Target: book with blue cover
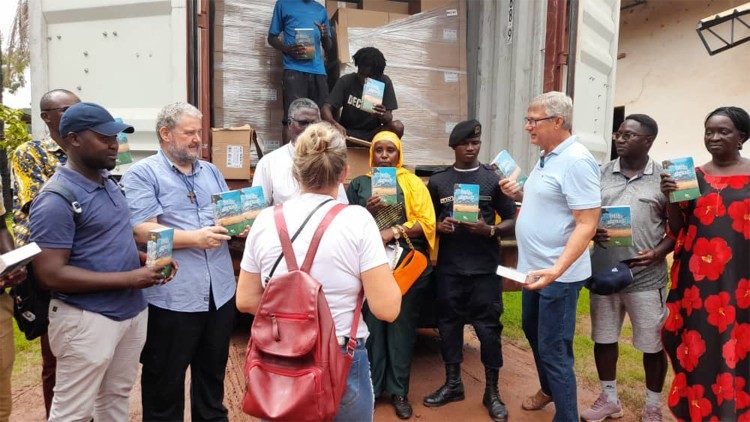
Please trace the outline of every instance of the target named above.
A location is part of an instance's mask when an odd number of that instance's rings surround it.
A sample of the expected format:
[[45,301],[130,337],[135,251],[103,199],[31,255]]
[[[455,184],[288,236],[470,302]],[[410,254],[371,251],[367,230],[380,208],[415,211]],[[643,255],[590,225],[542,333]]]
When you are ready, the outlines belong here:
[[665,171],[674,179],[677,184],[677,190],[671,192],[669,198],[671,203],[691,200],[700,197],[701,193],[698,184],[693,157],[684,157],[663,161],[662,163]]
[[304,47],[305,51],[303,55],[298,59],[306,60],[310,60],[315,58],[315,43],[314,28],[295,28],[295,43]]
[[[133,162],[133,158],[129,148],[128,139],[124,132],[118,133],[116,138],[118,143],[118,154],[116,160],[116,165],[128,164]],[[123,119],[118,117],[114,119],[119,123],[123,123]]]
[[370,113],[374,112],[374,106],[378,104],[382,104],[384,95],[385,83],[371,78],[366,78],[363,88],[361,109]]
[[517,164],[507,150],[502,150],[492,161],[490,165],[501,178],[507,178],[516,181],[521,189],[523,186],[528,177]]
[[146,266],[163,266],[162,274],[166,279],[172,272],[172,258],[174,235],[174,229],[165,227],[156,229],[149,231],[149,237],[147,243],[147,252]]
[[470,222],[474,223],[478,221],[479,215],[479,185],[473,184],[454,184],[453,209],[453,218],[459,221],[466,222]]
[[374,167],[372,170],[371,185],[372,191],[372,195],[380,197],[381,203],[388,205],[396,204],[397,200],[397,173],[395,167]]
[[262,187],[260,186],[256,186],[254,187],[244,188],[240,190],[242,197],[242,207],[243,215],[245,220],[246,226],[252,226],[255,219],[262,209],[266,208],[267,206]]
[[228,231],[228,235],[235,236],[243,232],[247,226],[243,212],[242,195],[239,190],[233,190],[211,195],[214,206],[214,210],[215,224],[225,227]]
[[633,245],[632,236],[631,206],[601,206],[601,214],[599,227],[607,230],[610,240],[602,246],[629,247]]

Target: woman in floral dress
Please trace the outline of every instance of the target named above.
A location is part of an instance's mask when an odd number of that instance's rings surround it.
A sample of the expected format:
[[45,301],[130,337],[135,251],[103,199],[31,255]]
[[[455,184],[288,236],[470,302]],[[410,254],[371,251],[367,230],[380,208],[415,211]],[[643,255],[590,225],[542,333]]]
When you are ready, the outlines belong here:
[[[696,169],[701,196],[695,200],[671,204],[668,210],[670,231],[677,236],[671,277],[672,285],[667,301],[669,315],[663,329],[664,346],[670,358],[675,375],[667,403],[678,420],[693,421],[750,421],[750,159],[741,156],[740,151],[750,132],[750,118],[745,110],[735,107],[721,107],[710,113],[705,122],[704,144],[712,157],[710,161]],[[661,187],[666,196],[677,188],[674,179],[663,173]]]

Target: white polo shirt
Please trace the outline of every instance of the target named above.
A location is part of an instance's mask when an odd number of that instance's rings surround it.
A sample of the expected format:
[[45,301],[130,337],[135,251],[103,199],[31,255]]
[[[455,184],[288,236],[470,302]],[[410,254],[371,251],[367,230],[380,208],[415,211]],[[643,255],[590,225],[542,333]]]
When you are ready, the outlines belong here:
[[[361,206],[351,205],[342,210],[331,223],[322,238],[310,273],[321,284],[334,320],[337,336],[349,336],[357,298],[362,287],[361,273],[388,262],[377,225],[369,212]],[[262,281],[266,279],[281,252],[281,247],[272,207],[261,211],[254,223],[247,239],[241,267],[245,271],[260,274]],[[305,193],[284,203],[284,215],[290,235],[294,234],[312,210],[331,196]],[[316,211],[293,244],[297,263],[301,266],[315,231],[327,212],[336,204],[332,201]],[[356,337],[361,338],[368,336],[368,329],[361,317]],[[286,261],[282,259],[273,275],[287,273]]]
[[[290,199],[299,195],[300,187],[298,183],[294,178],[292,173],[294,146],[290,143],[269,153],[261,158],[256,167],[252,183],[252,187],[261,186],[263,190],[266,201],[271,205],[285,203]],[[340,184],[337,200],[342,203],[349,204],[344,187]]]
[[[522,205],[515,227],[518,249],[518,271],[525,272],[551,268],[562,253],[575,227],[575,221],[571,211],[596,208],[601,206],[600,173],[597,163],[591,153],[577,141],[575,136],[571,136],[546,155],[542,165],[542,160],[537,162],[524,185],[524,192]],[[564,282],[573,282],[582,281],[591,276],[591,265],[588,248],[582,254],[560,277],[557,281]]]

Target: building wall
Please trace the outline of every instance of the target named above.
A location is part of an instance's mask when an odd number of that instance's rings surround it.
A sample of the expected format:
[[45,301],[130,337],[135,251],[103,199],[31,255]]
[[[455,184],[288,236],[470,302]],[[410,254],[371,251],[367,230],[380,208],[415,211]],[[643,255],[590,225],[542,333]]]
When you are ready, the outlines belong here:
[[[644,113],[653,117],[659,125],[659,134],[650,154],[657,160],[692,155],[700,165],[709,160],[710,156],[703,146],[703,123],[707,113],[719,106],[734,105],[750,111],[750,44],[744,44],[710,57],[695,29],[699,20],[744,3],[748,0],[649,0],[646,4],[622,10],[618,53],[626,55],[618,60],[615,106],[625,106],[625,114]],[[746,142],[742,155],[750,157],[750,142]]]

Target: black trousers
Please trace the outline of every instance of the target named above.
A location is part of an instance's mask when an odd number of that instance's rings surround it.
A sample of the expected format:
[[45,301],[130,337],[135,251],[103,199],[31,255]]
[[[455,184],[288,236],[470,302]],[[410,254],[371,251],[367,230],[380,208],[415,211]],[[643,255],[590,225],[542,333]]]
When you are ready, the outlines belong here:
[[184,390],[186,369],[191,366],[191,415],[193,421],[228,421],[227,409],[223,406],[225,373],[228,357],[230,336],[233,328],[235,315],[235,299],[233,298],[217,310],[211,301],[211,309],[206,312],[177,312],[149,305],[148,331],[146,343],[141,355],[142,371],[141,385],[142,389],[143,421],[182,421],[184,417]]
[[473,326],[480,343],[481,361],[486,368],[500,369],[503,364],[500,337],[503,328],[500,318],[503,310],[501,280],[496,274],[489,274],[466,276],[441,273],[438,269],[437,278],[438,327],[441,338],[441,353],[446,364],[454,364],[461,363],[463,359],[463,327],[467,322]]

